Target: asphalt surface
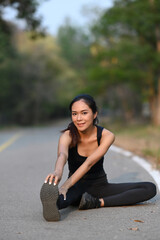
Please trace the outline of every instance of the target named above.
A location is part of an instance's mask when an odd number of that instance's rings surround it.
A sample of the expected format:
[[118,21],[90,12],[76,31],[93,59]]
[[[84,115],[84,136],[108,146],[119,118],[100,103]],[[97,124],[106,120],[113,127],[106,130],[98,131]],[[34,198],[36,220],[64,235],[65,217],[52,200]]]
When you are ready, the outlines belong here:
[[[68,123],[60,123],[45,127],[41,127],[0,131],[0,224],[0,240],[42,240],[56,239],[59,240],[80,240],[84,239],[95,240],[113,240],[111,239],[126,240],[134,239],[141,240],[158,240],[160,237],[160,230],[159,226],[160,220],[160,202],[159,193],[151,200],[138,205],[127,207],[114,207],[88,210],[84,211],[80,211],[75,207],[69,207],[61,211],[61,221],[57,222],[47,222],[43,219],[42,212],[42,207],[39,195],[40,189],[47,174],[52,172],[56,158],[58,139],[60,134],[60,130]],[[109,150],[105,157],[104,166],[107,173],[109,182],[154,181],[150,175],[141,167],[130,158]],[[67,176],[68,170],[66,165],[64,172],[63,182]]]

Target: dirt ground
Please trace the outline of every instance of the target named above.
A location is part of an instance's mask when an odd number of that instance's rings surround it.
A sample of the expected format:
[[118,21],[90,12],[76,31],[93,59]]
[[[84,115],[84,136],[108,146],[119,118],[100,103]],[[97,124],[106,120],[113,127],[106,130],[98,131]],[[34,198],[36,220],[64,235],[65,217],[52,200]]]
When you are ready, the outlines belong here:
[[157,168],[157,161],[156,157],[149,155],[144,153],[145,149],[148,147],[148,143],[146,143],[145,139],[141,139],[137,140],[128,138],[130,137],[118,136],[115,141],[115,145],[131,152],[132,152],[137,155],[147,159],[152,165],[155,168]]
[[149,124],[137,124],[123,125],[119,124],[105,123],[105,127],[113,132],[114,132],[116,138],[114,143],[115,145],[124,149],[132,152],[139,156],[140,156],[146,159],[151,163],[154,168],[160,169],[160,128],[158,127],[153,126]]

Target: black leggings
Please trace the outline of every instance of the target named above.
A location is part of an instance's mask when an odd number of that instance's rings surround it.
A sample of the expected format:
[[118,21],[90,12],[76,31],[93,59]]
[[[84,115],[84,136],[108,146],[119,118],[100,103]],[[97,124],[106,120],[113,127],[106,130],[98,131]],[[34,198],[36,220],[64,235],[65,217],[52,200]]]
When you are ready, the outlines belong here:
[[85,180],[83,179],[81,180],[68,190],[67,195],[65,201],[63,195],[60,195],[57,202],[58,208],[60,209],[68,207],[70,205],[78,205],[80,201],[81,197],[84,192],[87,192],[93,196],[99,198],[103,198],[105,207],[121,206],[130,205],[136,204],[150,199],[156,195],[156,187],[154,183],[148,182],[123,183],[108,183],[106,177],[100,177],[102,178],[91,180]]

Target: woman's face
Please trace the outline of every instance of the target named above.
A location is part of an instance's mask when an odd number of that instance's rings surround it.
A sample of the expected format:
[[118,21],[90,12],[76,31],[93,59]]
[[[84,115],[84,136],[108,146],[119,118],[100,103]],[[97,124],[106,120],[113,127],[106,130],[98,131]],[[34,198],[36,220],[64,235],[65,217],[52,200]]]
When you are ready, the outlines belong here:
[[77,128],[80,131],[84,131],[90,127],[92,124],[93,126],[93,120],[96,118],[97,114],[96,112],[95,115],[92,111],[92,109],[83,101],[85,100],[80,100],[73,103],[72,107],[71,111],[72,109],[71,115],[72,113],[72,120],[74,124]]

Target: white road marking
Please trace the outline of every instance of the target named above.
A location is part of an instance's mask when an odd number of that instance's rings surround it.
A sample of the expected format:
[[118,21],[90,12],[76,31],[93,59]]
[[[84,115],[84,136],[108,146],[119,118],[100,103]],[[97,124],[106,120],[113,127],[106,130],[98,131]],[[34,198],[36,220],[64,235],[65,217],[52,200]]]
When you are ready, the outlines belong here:
[[145,159],[135,155],[131,152],[127,151],[116,146],[111,146],[110,149],[111,150],[118,153],[125,155],[123,156],[131,157],[131,159],[137,163],[147,171],[152,177],[156,183],[158,187],[158,188],[160,192],[160,171],[159,171],[155,169],[154,170],[150,163],[145,160]]

